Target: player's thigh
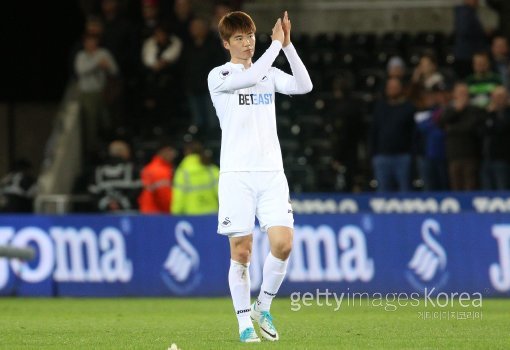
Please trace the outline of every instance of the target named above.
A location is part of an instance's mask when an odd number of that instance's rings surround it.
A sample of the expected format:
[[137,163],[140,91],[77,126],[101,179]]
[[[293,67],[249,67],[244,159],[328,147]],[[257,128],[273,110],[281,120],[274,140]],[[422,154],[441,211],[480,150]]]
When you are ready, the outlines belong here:
[[270,227],[277,226],[282,226],[292,228],[294,222],[292,208],[289,195],[289,190],[287,180],[283,171],[281,172],[270,172],[262,173],[258,179],[259,191],[259,195],[257,203],[257,209],[256,214],[260,224],[262,231],[267,231]]
[[249,178],[245,172],[230,172],[220,174],[219,181],[218,195],[219,199],[218,224],[218,233],[228,235],[241,236],[249,234],[253,232],[255,220],[256,194],[249,182]]
[[292,249],[293,235],[293,229],[289,227],[283,226],[273,226],[268,229],[267,233],[270,244],[270,249],[273,256],[279,259],[283,260],[287,259]]

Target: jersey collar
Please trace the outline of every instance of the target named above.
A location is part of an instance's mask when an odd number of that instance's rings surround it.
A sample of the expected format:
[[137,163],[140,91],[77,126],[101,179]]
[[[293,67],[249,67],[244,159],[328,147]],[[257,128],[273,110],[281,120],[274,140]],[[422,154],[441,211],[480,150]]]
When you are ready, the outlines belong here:
[[236,64],[229,61],[230,62],[227,62],[228,65],[234,68],[236,68],[240,70],[245,70],[245,68],[243,64],[241,63]]

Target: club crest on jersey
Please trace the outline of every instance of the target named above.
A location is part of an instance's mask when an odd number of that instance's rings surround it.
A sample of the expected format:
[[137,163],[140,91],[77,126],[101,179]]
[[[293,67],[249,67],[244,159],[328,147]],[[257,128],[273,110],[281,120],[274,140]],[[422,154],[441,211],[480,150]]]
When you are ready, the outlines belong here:
[[224,69],[220,71],[220,76],[223,80],[224,79],[231,74],[231,71],[226,69]]

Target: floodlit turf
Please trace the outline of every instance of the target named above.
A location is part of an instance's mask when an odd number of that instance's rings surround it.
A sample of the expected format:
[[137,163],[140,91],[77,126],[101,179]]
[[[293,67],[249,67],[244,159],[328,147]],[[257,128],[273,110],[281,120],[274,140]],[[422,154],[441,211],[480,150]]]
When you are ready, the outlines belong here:
[[[230,299],[224,298],[210,299],[135,299],[60,299],[0,298],[0,349],[166,349],[174,342],[182,349],[244,349],[248,348],[267,349],[504,349],[510,349],[510,299],[485,299],[481,308],[463,308],[458,305],[441,308],[425,307],[422,301],[420,306],[399,307],[395,312],[385,311],[383,307],[367,306],[365,300],[355,306],[342,306],[339,311],[334,311],[335,306],[318,306],[302,307],[300,311],[291,311],[290,298],[282,298],[274,301],[272,310],[281,339],[278,343],[239,344],[237,333],[237,323],[233,313]],[[426,312],[446,311],[460,318],[463,311],[482,312],[481,319],[450,320],[442,319],[423,319]]]

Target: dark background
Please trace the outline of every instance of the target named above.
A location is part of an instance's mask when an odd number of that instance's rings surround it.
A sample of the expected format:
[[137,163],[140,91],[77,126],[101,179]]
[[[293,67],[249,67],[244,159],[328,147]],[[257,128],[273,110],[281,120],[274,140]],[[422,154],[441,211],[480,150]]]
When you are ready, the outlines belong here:
[[0,16],[0,65],[1,69],[0,80],[0,100],[10,102],[33,101],[56,101],[60,99],[69,74],[70,50],[75,41],[79,39],[83,24],[83,18],[77,1],[11,1],[1,5]]

